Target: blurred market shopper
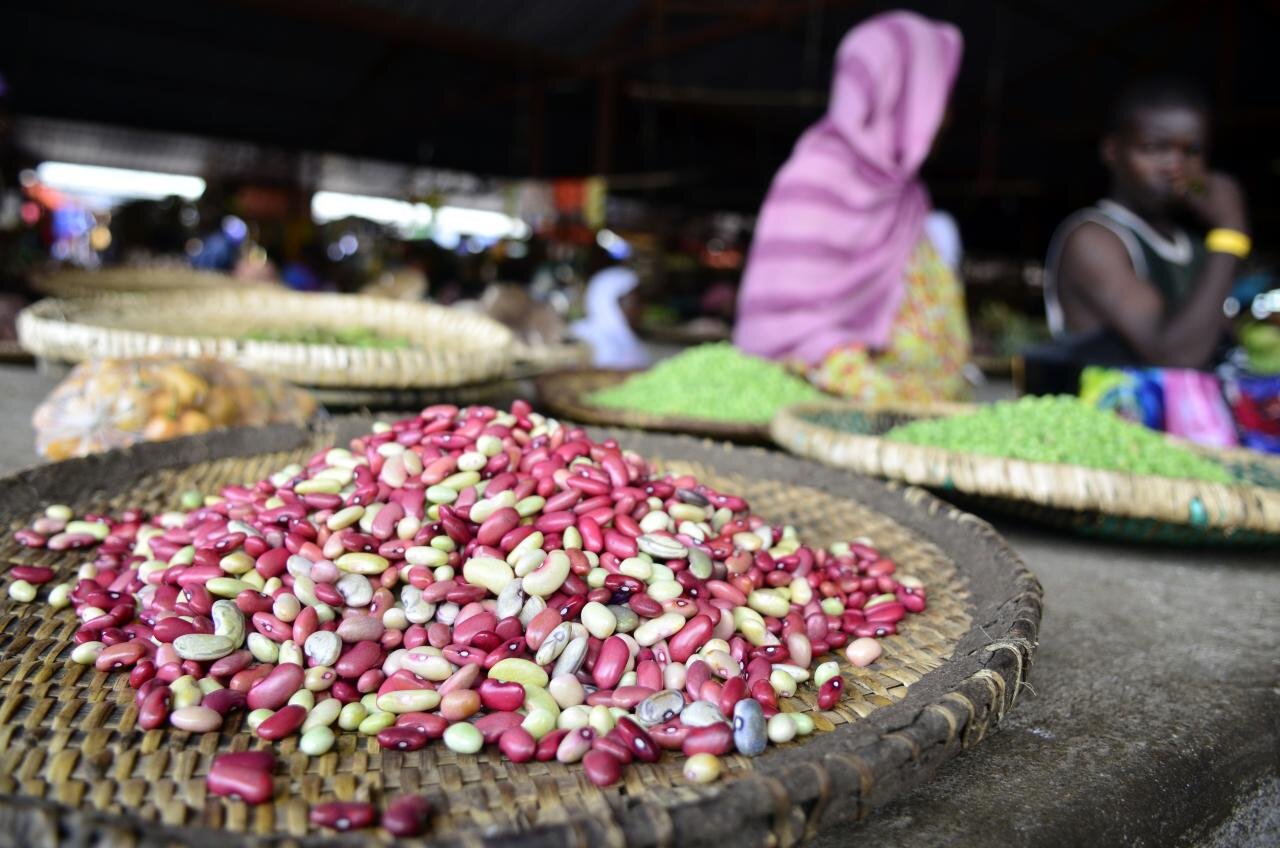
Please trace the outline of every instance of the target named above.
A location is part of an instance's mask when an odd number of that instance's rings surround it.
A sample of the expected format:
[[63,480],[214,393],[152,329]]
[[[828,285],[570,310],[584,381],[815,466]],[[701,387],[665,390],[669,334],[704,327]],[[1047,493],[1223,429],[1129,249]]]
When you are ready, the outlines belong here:
[[591,264],[594,271],[587,284],[584,302],[586,315],[584,319],[574,322],[569,329],[573,335],[591,346],[593,353],[593,365],[600,368],[619,369],[643,368],[650,363],[650,357],[645,347],[635,334],[632,328],[639,318],[639,302],[636,291],[639,280],[635,271],[615,261],[603,249],[593,249]]
[[[1222,307],[1251,244],[1244,193],[1233,177],[1208,169],[1210,124],[1207,103],[1195,89],[1173,80],[1143,80],[1125,89],[1115,102],[1101,147],[1101,157],[1112,177],[1108,196],[1092,207],[1076,212],[1059,227],[1050,245],[1046,265],[1046,312],[1055,343],[1027,352],[1027,389],[1034,391],[1074,391],[1084,365],[1133,366],[1208,369],[1220,362],[1228,323]],[[1189,234],[1178,222],[1187,216],[1200,222],[1208,233]]]
[[962,371],[970,350],[961,285],[925,230],[931,199],[917,175],[941,125],[962,54],[962,37],[955,27],[906,12],[889,12],[867,20],[845,36],[838,51],[830,103],[826,116],[806,131],[773,182],[762,208],[740,295],[734,342],[749,353],[802,364],[812,381],[824,389],[869,403],[890,399],[921,400],[959,397],[967,387]]

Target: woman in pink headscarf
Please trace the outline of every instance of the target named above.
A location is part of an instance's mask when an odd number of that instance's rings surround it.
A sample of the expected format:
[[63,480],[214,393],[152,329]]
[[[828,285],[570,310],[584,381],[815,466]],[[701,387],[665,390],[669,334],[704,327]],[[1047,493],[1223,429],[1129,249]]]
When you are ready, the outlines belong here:
[[961,58],[962,40],[956,28],[906,12],[891,12],[872,18],[852,30],[840,44],[827,116],[806,131],[772,184],[761,211],[740,294],[734,342],[747,352],[803,365],[812,381],[824,389],[866,402],[952,398],[966,391],[962,371],[970,349],[961,286],[925,229],[931,202],[917,175],[939,128]]

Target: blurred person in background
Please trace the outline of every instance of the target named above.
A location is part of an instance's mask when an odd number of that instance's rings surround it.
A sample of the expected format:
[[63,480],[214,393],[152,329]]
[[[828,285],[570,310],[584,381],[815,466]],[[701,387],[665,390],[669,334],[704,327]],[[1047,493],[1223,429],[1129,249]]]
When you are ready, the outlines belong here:
[[633,330],[640,320],[641,304],[637,291],[639,277],[634,271],[617,261],[605,249],[592,245],[588,262],[588,280],[584,299],[585,317],[571,325],[570,334],[592,346],[594,367],[613,369],[634,369],[646,367],[650,361],[649,353]]
[[35,296],[29,287],[29,272],[42,252],[34,226],[39,222],[40,212],[37,206],[25,198],[18,176],[23,170],[34,166],[35,162],[19,148],[9,110],[9,89],[5,77],[0,74],[0,342],[16,340],[16,319],[18,314]]
[[[1113,107],[1099,151],[1112,181],[1106,198],[1068,218],[1055,233],[1047,253],[1045,298],[1048,321],[1056,342],[1027,353],[1027,389],[1035,392],[1073,391],[1080,371],[1085,364],[1209,369],[1222,359],[1228,322],[1222,307],[1251,245],[1244,192],[1232,177],[1208,168],[1210,124],[1207,102],[1197,90],[1178,80],[1139,81],[1121,92]],[[1184,223],[1202,230],[1189,235]]]
[[[876,16],[852,29],[839,46],[830,103],[826,116],[806,132],[774,180],[761,211],[738,302],[734,342],[749,353],[799,364],[818,387],[865,402],[896,400],[924,401],[962,396],[969,388],[962,372],[971,350],[961,285],[925,226],[931,203],[918,174],[942,123],[962,54],[962,37],[955,27],[900,10]],[[958,256],[958,235],[948,247]]]

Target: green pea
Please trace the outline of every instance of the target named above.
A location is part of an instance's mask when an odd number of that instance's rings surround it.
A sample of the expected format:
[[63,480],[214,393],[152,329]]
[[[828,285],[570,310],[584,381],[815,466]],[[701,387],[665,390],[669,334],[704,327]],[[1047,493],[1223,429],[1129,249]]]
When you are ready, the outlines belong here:
[[[1237,479],[1219,463],[1167,440],[1163,434],[1126,420],[1109,411],[1094,408],[1071,396],[1045,396],[998,402],[968,414],[932,419],[920,419],[891,429],[883,436],[886,440],[938,448],[946,450],[1038,462],[1058,463],[1137,474],[1208,481],[1229,484]],[[814,422],[852,432],[866,432],[865,416],[837,411],[824,411],[814,416]]]
[[751,356],[725,342],[694,347],[620,383],[589,395],[590,402],[600,406],[659,414],[747,423],[767,423],[780,408],[792,404],[819,400],[824,396],[802,377],[793,374],[777,363]]

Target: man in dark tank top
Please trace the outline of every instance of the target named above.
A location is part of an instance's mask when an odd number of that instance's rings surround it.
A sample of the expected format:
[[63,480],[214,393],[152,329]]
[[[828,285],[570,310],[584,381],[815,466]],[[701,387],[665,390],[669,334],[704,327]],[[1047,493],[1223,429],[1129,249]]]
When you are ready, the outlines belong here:
[[[1228,326],[1223,307],[1240,264],[1251,248],[1244,194],[1234,178],[1208,168],[1209,117],[1206,102],[1195,90],[1177,81],[1149,80],[1126,88],[1114,104],[1099,152],[1112,177],[1108,198],[1069,217],[1053,236],[1046,264],[1046,310],[1055,342],[1027,353],[1025,382],[1030,392],[1073,391],[1080,368],[1086,364],[1204,368],[1214,365]],[[1181,219],[1198,223],[1206,230],[1192,236],[1180,224]]]

